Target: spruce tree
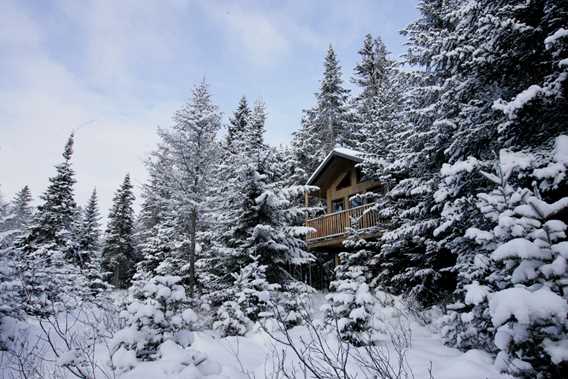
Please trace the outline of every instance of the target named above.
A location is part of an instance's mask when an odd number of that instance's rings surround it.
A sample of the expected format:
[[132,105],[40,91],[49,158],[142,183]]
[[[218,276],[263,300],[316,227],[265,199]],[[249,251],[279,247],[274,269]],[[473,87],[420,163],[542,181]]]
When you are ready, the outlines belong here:
[[316,105],[312,108],[304,111],[301,129],[294,134],[294,140],[292,145],[304,172],[308,173],[312,172],[328,153],[337,145],[351,146],[352,139],[347,104],[349,92],[343,85],[341,69],[334,50],[330,44],[325,57],[323,78],[320,82],[320,89],[316,96]]
[[99,295],[103,291],[108,289],[108,285],[104,282],[101,264],[100,222],[100,218],[98,206],[98,199],[96,189],[94,189],[88,202],[86,207],[82,213],[82,217],[78,232],[79,238],[78,242],[81,259],[83,273],[87,280],[87,283],[90,290],[88,294],[91,298]]
[[29,231],[20,243],[25,253],[29,253],[38,249],[42,246],[46,246],[50,249],[62,251],[68,260],[76,260],[77,249],[73,239],[73,223],[77,206],[74,199],[73,186],[76,182],[74,171],[71,166],[71,160],[73,152],[74,137],[72,133],[66,144],[63,155],[64,161],[56,167],[57,174],[49,179],[50,183],[45,193],[41,196],[42,204],[38,207],[37,212]]
[[85,255],[82,260],[84,263],[88,263],[94,258],[88,254],[95,254],[100,249],[100,217],[98,207],[98,201],[96,189],[92,193],[87,205],[83,212],[83,216],[79,233],[79,248]]
[[[257,133],[261,141],[248,139],[245,146],[251,146],[242,150],[241,154],[235,156],[235,160],[227,165],[225,187],[222,200],[223,208],[219,219],[221,230],[217,243],[217,251],[226,257],[224,265],[228,272],[236,272],[244,265],[250,263],[251,257],[259,257],[259,262],[267,267],[267,277],[270,282],[280,282],[285,274],[287,265],[298,265],[308,263],[313,257],[306,250],[304,239],[305,230],[302,226],[307,210],[297,204],[297,199],[311,189],[305,186],[286,186],[282,168],[283,163],[275,150],[267,148],[263,142],[263,125],[259,124]],[[249,151],[258,150],[262,149],[250,156]]]
[[267,148],[264,142],[265,125],[267,117],[265,102],[257,100],[254,105],[247,130],[247,142],[246,146],[250,151],[248,154],[254,159],[259,160],[263,151],[267,149]]
[[[136,359],[143,361],[154,361],[160,358],[160,348],[167,347],[165,344],[172,343],[181,349],[191,346],[193,339],[191,332],[197,319],[195,313],[187,307],[187,300],[184,287],[180,284],[181,278],[177,276],[156,276],[142,282],[139,286],[131,287],[129,291],[128,304],[125,311],[121,315],[126,325],[124,329],[120,330],[112,340],[112,362],[120,371],[133,368],[122,367],[121,356],[128,352],[133,353]],[[191,364],[195,364],[197,360],[194,354],[183,354],[185,358],[180,370]]]
[[402,123],[401,112],[403,104],[403,94],[406,87],[407,74],[399,70],[398,63],[391,59],[385,45],[380,38],[373,38],[369,33],[365,38],[362,47],[359,51],[360,59],[355,67],[352,82],[358,86],[359,92],[352,100],[352,145],[364,154],[365,161],[361,168],[367,176],[376,178],[387,184],[391,180],[387,175],[383,175],[383,168],[389,160],[393,160],[395,155],[392,147],[394,138]]
[[[31,199],[31,193],[27,184],[16,194],[10,204],[4,204],[0,196],[0,305],[0,325],[4,316],[19,318],[23,316],[23,307],[24,299],[22,296],[22,283],[19,277],[17,268],[21,256],[15,248],[14,244],[23,234],[32,217]],[[0,342],[0,349],[2,349],[2,342]]]
[[137,258],[133,239],[134,227],[134,212],[132,207],[135,199],[130,181],[130,177],[127,173],[119,189],[117,190],[113,199],[113,205],[108,217],[108,223],[106,231],[106,236],[102,253],[102,268],[105,274],[105,279],[114,286],[118,288],[128,288],[133,275]]
[[246,137],[247,132],[250,122],[251,111],[248,104],[246,97],[242,96],[232,118],[229,121],[230,123],[228,127],[226,143],[229,150],[234,153],[240,149],[240,145]]
[[31,192],[28,186],[26,184],[21,190],[17,192],[12,201],[10,206],[10,210],[13,215],[11,221],[16,228],[22,228],[30,222],[32,215],[32,208],[31,204],[32,198]]
[[79,268],[80,258],[75,231],[75,218],[77,214],[77,207],[73,196],[74,172],[71,166],[71,159],[73,152],[73,135],[71,135],[66,144],[63,155],[64,161],[56,167],[57,174],[49,179],[50,183],[46,191],[41,197],[43,201],[39,207],[24,235],[17,241],[16,245],[19,249],[18,267],[23,283],[22,292],[25,299],[24,307],[26,312],[33,315],[45,316],[76,305],[84,294],[85,286],[85,279]]
[[24,234],[26,228],[32,220],[33,210],[31,205],[32,197],[29,187],[26,185],[19,191],[16,194],[9,204],[5,204],[4,211],[4,216],[0,216],[0,232],[2,235],[0,238],[0,248],[8,248],[13,247],[14,243]]
[[326,323],[333,328],[337,328],[342,339],[356,346],[370,345],[374,343],[379,331],[376,322],[373,308],[376,302],[369,288],[370,275],[369,266],[372,250],[367,247],[373,243],[368,243],[360,237],[360,232],[355,228],[350,228],[349,236],[344,243],[345,251],[339,254],[339,264],[335,269],[335,278],[330,284],[330,294],[326,295],[327,304],[323,307]]
[[[170,129],[159,129],[160,143],[147,163],[151,179],[144,186],[142,194],[144,201],[142,205],[140,240],[144,257],[139,270],[154,272],[157,268],[154,261],[165,254],[171,257],[171,269],[182,265],[182,272],[177,272],[182,278],[182,283],[187,286],[189,296],[193,298],[199,289],[197,267],[200,256],[199,243],[212,218],[211,206],[212,198],[217,195],[215,182],[222,180],[212,173],[220,158],[219,147],[216,136],[221,126],[221,117],[217,107],[213,102],[208,84],[204,81],[194,87],[190,101],[173,116],[174,126]],[[238,134],[246,131],[239,129]]]
[[[565,293],[565,279],[567,275],[564,250],[567,226],[564,221],[568,205],[568,198],[557,198],[557,193],[565,193],[566,183],[564,172],[566,168],[556,171],[567,159],[562,151],[568,144],[568,137],[562,136],[557,139],[553,153],[529,154],[502,150],[495,174],[482,171],[483,176],[496,186],[492,191],[478,194],[477,204],[484,222],[468,229],[464,237],[472,241],[471,258],[460,257],[461,269],[457,291],[458,301],[450,307],[444,322],[446,326],[443,330],[450,342],[461,348],[478,348],[498,352],[496,363],[501,370],[523,377],[533,377],[538,374],[547,377],[556,377],[563,370],[561,362],[556,359],[553,353],[555,346],[561,346],[567,339],[568,331],[563,320],[566,316],[557,317],[557,310],[568,309],[568,304],[562,297]],[[520,319],[517,307],[527,312],[527,319]]]
[[214,329],[219,330],[223,336],[236,335],[244,335],[249,329],[252,323],[256,322],[266,317],[269,310],[271,298],[279,286],[274,284],[269,284],[266,277],[266,266],[259,264],[259,260],[253,256],[251,262],[245,266],[237,273],[231,273],[234,279],[234,283],[228,290],[225,295],[225,300],[218,309],[215,316],[215,320],[213,325]]

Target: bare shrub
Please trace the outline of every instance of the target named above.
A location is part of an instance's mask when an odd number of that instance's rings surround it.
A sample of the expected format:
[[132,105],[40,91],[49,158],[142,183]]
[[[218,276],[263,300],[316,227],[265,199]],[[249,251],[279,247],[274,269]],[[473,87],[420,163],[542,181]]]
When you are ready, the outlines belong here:
[[[314,320],[304,304],[301,314],[303,324],[307,331],[307,336],[294,337],[286,327],[285,316],[276,304],[272,304],[272,309],[275,327],[275,331],[270,330],[266,325],[262,325],[263,330],[276,344],[273,350],[273,361],[277,368],[277,372],[272,374],[272,378],[354,379],[361,373],[370,378],[399,379],[406,379],[415,378],[407,361],[407,351],[411,344],[411,331],[406,318],[401,318],[398,324],[391,327],[387,334],[384,342],[357,348],[342,340],[336,316],[332,333],[327,333],[318,322]],[[287,355],[290,351],[293,355],[291,360]]]

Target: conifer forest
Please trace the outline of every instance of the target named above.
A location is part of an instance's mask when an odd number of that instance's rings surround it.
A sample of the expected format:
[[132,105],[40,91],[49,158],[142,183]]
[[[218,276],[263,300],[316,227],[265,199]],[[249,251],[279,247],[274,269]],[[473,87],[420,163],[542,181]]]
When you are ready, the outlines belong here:
[[[189,82],[179,107],[167,115],[169,122],[152,130],[156,142],[143,158],[145,177],[138,177],[119,159],[113,163],[125,173],[112,194],[77,168],[76,160],[91,143],[74,125],[56,125],[67,133],[53,148],[60,153],[49,171],[35,170],[33,175],[48,180],[45,189],[12,178],[20,190],[0,193],[0,378],[209,379],[314,378],[457,379],[568,378],[568,2],[564,0],[421,0],[412,4],[415,18],[400,31],[402,54],[393,54],[380,33],[360,34],[349,56],[336,50],[336,41],[330,39],[311,64],[317,71],[317,83],[290,129],[288,142],[276,144],[266,141],[275,105],[243,86],[243,96],[232,98],[232,108],[223,109],[217,99],[224,88],[202,67],[201,79]],[[93,189],[86,203],[76,196],[79,183]],[[33,160],[43,160],[28,146],[16,146]],[[113,196],[109,210],[101,205],[101,196]],[[0,149],[5,148],[3,133],[9,126],[0,125]],[[0,171],[17,161],[1,161]],[[126,143],[120,146],[122,156],[130,153]],[[10,79],[0,72],[0,87]],[[332,8],[339,3],[331,1],[319,5]]]

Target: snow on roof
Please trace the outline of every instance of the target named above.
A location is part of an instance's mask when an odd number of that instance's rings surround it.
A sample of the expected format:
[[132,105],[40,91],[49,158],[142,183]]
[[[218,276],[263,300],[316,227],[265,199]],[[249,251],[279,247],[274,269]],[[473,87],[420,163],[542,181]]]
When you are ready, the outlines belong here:
[[357,162],[361,162],[363,153],[361,152],[346,148],[340,147],[336,147],[329,153],[312,174],[307,181],[307,185],[311,185],[321,173],[334,156],[338,156],[347,159]]

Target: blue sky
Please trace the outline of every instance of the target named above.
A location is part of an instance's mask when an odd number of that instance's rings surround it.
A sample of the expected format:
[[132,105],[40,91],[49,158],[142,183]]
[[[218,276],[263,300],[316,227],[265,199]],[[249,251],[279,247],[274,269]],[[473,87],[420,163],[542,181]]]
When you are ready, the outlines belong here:
[[261,97],[268,107],[267,141],[273,144],[288,143],[292,132],[298,128],[301,110],[312,105],[321,75],[324,52],[330,43],[335,47],[347,83],[357,58],[357,51],[366,32],[382,37],[390,51],[396,56],[404,52],[404,39],[398,32],[417,17],[415,0],[321,1],[149,1],[1,0],[0,5],[0,162],[0,190],[8,197],[25,184],[29,184],[36,197],[44,190],[70,130],[77,130],[75,165],[78,180],[77,191],[78,201],[84,204],[92,187],[97,186],[105,215],[115,189],[126,172],[130,172],[138,185],[145,180],[143,160],[156,142],[155,127],[170,125],[171,114],[190,96],[192,86],[205,77],[210,84],[214,99],[227,117],[235,107],[241,95],[246,95],[251,102]]

